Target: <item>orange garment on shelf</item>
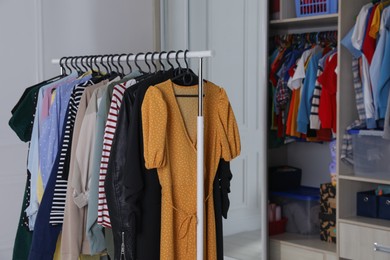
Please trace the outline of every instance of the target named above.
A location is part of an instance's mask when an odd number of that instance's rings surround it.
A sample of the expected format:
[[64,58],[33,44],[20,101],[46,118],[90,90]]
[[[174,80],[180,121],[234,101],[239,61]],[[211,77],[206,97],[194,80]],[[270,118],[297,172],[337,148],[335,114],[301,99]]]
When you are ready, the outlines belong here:
[[[197,86],[179,86],[169,80],[148,89],[142,105],[142,121],[144,144],[144,153],[146,169],[157,168],[159,180],[162,188],[161,211],[161,237],[160,260],[170,260],[196,259],[196,243],[197,195],[196,190],[197,170],[197,128],[198,98],[175,97],[175,94],[197,94]],[[216,259],[216,237],[213,192],[213,182],[220,158],[229,161],[240,154],[240,141],[238,127],[227,96],[224,90],[210,82],[205,81],[204,88],[204,170],[205,208],[204,259],[211,260]]]

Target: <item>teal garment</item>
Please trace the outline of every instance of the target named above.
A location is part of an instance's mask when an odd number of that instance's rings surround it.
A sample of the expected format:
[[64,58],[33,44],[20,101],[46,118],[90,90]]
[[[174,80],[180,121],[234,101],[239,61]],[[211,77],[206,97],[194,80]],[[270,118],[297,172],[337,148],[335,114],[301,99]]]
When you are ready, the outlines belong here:
[[100,165],[103,147],[103,142],[105,125],[110,107],[114,86],[121,83],[125,83],[135,77],[142,75],[137,71],[134,72],[120,80],[111,82],[107,87],[99,102],[96,120],[96,130],[92,170],[88,200],[88,206],[86,230],[87,237],[90,244],[91,254],[97,254],[106,249],[106,245],[104,236],[103,227],[97,224],[98,212],[99,176],[100,170]]
[[12,110],[12,115],[8,123],[11,128],[17,135],[21,141],[26,142],[30,141],[33,127],[33,124],[36,107],[36,99],[40,88],[46,84],[40,84],[26,89],[18,102]]
[[23,220],[25,212],[26,207],[27,209],[28,195],[28,186],[29,178],[27,175],[27,178],[25,190],[22,207],[17,231],[14,243],[13,251],[13,255],[12,259],[15,260],[27,260],[29,256],[29,252],[31,247],[33,235],[33,232],[28,230],[30,229],[25,225],[24,226]]

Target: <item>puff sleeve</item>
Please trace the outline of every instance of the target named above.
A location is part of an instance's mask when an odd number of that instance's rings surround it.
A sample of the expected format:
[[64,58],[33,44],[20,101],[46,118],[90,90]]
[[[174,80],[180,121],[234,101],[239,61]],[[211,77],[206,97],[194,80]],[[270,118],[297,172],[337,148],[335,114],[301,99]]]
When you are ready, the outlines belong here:
[[221,156],[225,161],[229,161],[233,159],[239,155],[241,150],[241,146],[239,132],[237,123],[231,106],[226,93],[224,89],[221,89],[219,101],[218,114],[220,122],[219,123],[219,135],[222,152]]
[[142,105],[142,125],[143,131],[144,151],[145,167],[148,169],[156,168],[160,168],[164,166],[166,162],[165,144],[166,142],[167,113],[167,106],[165,101],[160,90],[155,87],[150,87],[147,91],[144,99]]

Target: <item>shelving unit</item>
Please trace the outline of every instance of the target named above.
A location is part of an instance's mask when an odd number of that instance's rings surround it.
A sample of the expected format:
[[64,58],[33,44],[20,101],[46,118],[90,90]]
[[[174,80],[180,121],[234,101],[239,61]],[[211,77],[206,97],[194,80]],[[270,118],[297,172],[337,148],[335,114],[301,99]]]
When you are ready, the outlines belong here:
[[[328,170],[328,166],[331,159],[328,144],[300,143],[289,144],[281,148],[269,150],[269,164],[273,166],[275,163],[275,157],[283,157],[284,160],[278,162],[302,168],[302,184],[308,186],[319,187],[320,183],[330,182]],[[329,243],[320,240],[320,235],[305,235],[289,233],[282,234],[269,237],[270,243],[270,260],[296,259],[305,260],[322,259],[331,260],[338,259],[337,245],[333,243]],[[269,21],[269,35],[301,33],[324,31],[338,30],[339,13],[314,16],[299,17],[295,17],[295,1],[291,0],[280,0],[280,19]],[[309,164],[314,162],[314,166]],[[307,176],[313,174],[315,176]]]
[[[338,61],[339,67],[344,69],[339,71],[337,100],[338,106],[338,115],[337,156],[338,160],[337,165],[338,178],[337,191],[337,234],[338,256],[341,258],[358,260],[369,259],[389,259],[390,255],[384,251],[380,252],[375,247],[374,243],[378,243],[389,248],[390,242],[387,238],[390,237],[390,221],[381,219],[362,217],[356,215],[356,193],[362,191],[375,189],[379,184],[390,185],[390,181],[384,179],[359,176],[355,175],[353,167],[345,163],[340,160],[340,154],[343,134],[348,125],[358,118],[353,87],[352,68],[351,64],[352,60],[351,54],[343,47],[339,51]],[[340,4],[340,15],[338,24],[339,28],[339,41],[347,34],[354,24],[357,16],[363,5],[372,2],[368,0],[349,1],[347,0],[339,0]]]
[[[356,193],[362,191],[373,190],[379,185],[390,185],[390,179],[355,175],[353,167],[340,160],[343,134],[347,127],[358,118],[355,99],[352,70],[352,57],[348,50],[339,44],[338,53],[338,65],[340,69],[338,73],[337,102],[338,106],[337,115],[337,206],[336,214],[337,224],[337,244],[329,244],[320,240],[317,236],[304,236],[287,233],[270,237],[270,260],[299,259],[355,259],[359,260],[378,259],[390,259],[390,220],[387,220],[357,216],[356,209]],[[329,29],[338,30],[338,42],[340,42],[353,26],[363,5],[372,2],[368,0],[339,0],[339,14],[295,18],[294,0],[280,0],[280,19],[269,21],[269,35],[323,31]],[[286,148],[276,151],[269,150],[269,163],[273,163],[275,155],[283,157],[292,155],[292,159],[296,161],[298,152],[303,158],[307,155],[304,150],[294,153],[288,153],[287,149],[302,149],[302,143],[293,148]],[[307,158],[310,165],[312,158]],[[304,167],[304,165],[292,165],[299,167]],[[311,152],[318,150],[314,147]],[[319,170],[321,165],[316,165]]]

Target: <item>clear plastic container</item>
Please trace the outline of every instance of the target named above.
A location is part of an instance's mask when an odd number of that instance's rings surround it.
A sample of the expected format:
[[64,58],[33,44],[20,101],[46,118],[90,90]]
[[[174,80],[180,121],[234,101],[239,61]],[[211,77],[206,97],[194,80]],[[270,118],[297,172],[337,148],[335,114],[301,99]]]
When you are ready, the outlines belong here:
[[302,186],[300,188],[292,190],[279,192],[270,192],[270,201],[282,206],[282,216],[288,219],[286,227],[286,232],[303,234],[307,235],[318,234],[320,233],[319,219],[320,205],[320,193],[319,188],[315,188]]
[[390,141],[382,138],[383,131],[365,131],[361,130],[352,134],[353,155],[354,167],[354,174],[357,176],[368,177],[366,178],[385,179],[390,180]]

